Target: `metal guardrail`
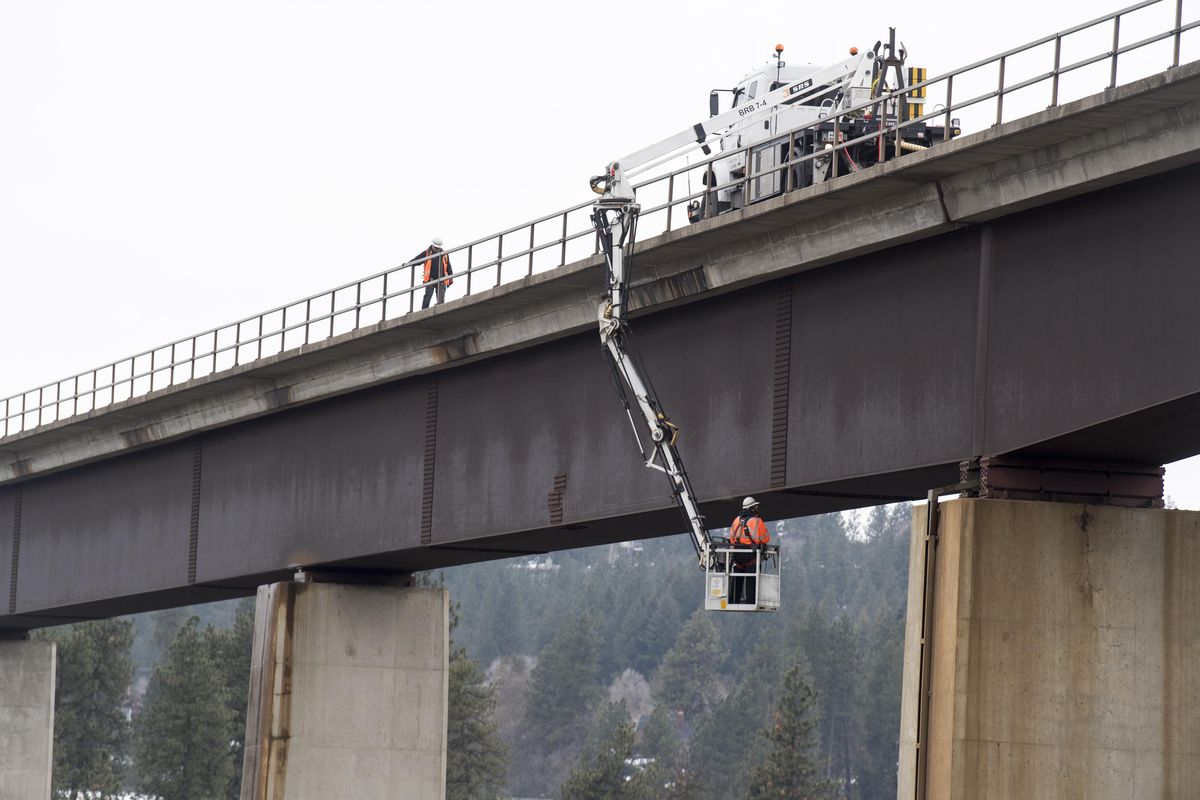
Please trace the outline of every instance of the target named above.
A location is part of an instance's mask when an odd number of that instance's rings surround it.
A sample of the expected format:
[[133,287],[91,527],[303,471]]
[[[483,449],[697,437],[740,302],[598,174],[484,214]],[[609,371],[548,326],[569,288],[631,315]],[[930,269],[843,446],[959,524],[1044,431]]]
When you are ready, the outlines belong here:
[[[247,317],[0,400],[0,439],[242,365],[414,312],[418,293],[432,287],[418,278],[419,260]],[[893,134],[907,126],[937,120],[948,130],[955,115],[990,102],[996,106],[992,125],[1030,113],[1005,108],[1005,99],[1038,86],[1048,91],[1049,108],[1063,103],[1063,79],[1088,67],[1108,63],[1106,89],[1117,86],[1119,57],[1163,42],[1171,50],[1170,68],[1180,65],[1182,35],[1200,26],[1200,19],[1184,22],[1184,0],[1147,0],[839,112],[840,117],[889,103],[901,104],[923,90],[929,114],[881,124],[877,130],[843,142],[834,119],[836,151]],[[447,250],[458,266],[447,299],[461,297],[539,272],[558,268],[597,251],[590,219],[591,200]],[[641,229],[646,233],[645,218],[661,213],[660,232],[681,227],[675,210],[716,190],[746,184],[758,177],[787,170],[784,191],[791,191],[793,167],[831,152],[808,153],[754,172],[749,152],[761,141],[691,162],[691,147],[664,164],[668,171],[635,184],[641,198],[654,194],[661,200],[643,205]],[[1121,44],[1121,23],[1154,6],[1173,11],[1173,23],[1135,41]],[[692,193],[690,184],[719,160],[744,157],[747,162],[744,177]],[[1104,25],[1111,25],[1111,38],[1097,51],[1064,61],[1069,38],[1094,33]],[[1049,68],[1013,79],[1015,61],[1040,49],[1050,58]],[[996,71],[984,91],[972,90],[987,70]],[[776,135],[792,139],[818,122]],[[680,197],[675,192],[685,180],[689,190]],[[832,158],[835,179],[840,159]]]

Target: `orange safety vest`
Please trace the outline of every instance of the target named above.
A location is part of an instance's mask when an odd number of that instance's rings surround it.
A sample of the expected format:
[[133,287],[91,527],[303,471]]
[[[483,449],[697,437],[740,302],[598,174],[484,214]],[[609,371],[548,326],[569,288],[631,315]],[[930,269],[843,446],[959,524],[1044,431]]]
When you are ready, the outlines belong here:
[[[439,277],[445,278],[442,282],[445,286],[450,286],[453,282],[452,278],[448,277],[452,272],[450,267],[448,255],[442,252],[441,257],[441,268]],[[424,262],[423,282],[426,283],[430,281],[432,274],[433,258],[431,257]]]
[[730,540],[731,544],[747,546],[769,544],[770,536],[764,521],[758,516],[753,516],[745,519],[740,515],[734,519],[730,529]]

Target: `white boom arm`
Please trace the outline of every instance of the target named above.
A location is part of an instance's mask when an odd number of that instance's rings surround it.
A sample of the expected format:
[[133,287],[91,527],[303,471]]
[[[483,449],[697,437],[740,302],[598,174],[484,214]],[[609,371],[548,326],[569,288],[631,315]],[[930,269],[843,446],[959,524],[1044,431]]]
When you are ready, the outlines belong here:
[[623,180],[650,166],[657,160],[672,155],[684,148],[702,147],[708,152],[707,141],[734,123],[772,116],[778,113],[778,106],[800,103],[812,97],[832,90],[845,88],[859,71],[867,56],[863,53],[758,97],[750,99],[740,105],[611,163],[604,176],[592,179],[592,189],[610,198],[634,199],[633,187]]
[[[707,154],[707,139],[733,123],[774,115],[781,104],[800,102],[817,94],[846,87],[862,65],[865,53],[779,88],[610,164],[604,175],[591,178],[591,188],[602,196],[593,206],[593,223],[606,259],[606,295],[599,308],[599,329],[602,345],[611,364],[626,411],[648,467],[661,470],[668,476],[674,497],[686,517],[702,570],[713,563],[712,542],[700,513],[697,499],[676,447],[680,430],[670,421],[638,363],[631,344],[626,317],[629,273],[639,208],[626,175],[689,146],[703,146]],[[633,414],[629,391],[650,437],[650,449],[643,444]]]

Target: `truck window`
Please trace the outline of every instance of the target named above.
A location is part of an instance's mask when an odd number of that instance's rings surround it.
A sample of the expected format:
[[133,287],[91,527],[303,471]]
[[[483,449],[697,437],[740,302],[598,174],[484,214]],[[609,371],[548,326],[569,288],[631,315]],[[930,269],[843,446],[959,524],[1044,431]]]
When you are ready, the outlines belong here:
[[759,82],[756,80],[751,83],[747,92],[747,99],[754,99],[756,96]]

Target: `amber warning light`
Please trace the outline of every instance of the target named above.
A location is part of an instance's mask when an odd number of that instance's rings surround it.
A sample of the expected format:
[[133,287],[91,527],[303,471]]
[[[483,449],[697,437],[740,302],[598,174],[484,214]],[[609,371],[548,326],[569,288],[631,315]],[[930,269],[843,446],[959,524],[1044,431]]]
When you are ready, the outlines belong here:
[[775,49],[776,53],[782,53],[785,47],[781,44],[776,44]]
[[858,48],[854,46],[851,46],[849,50],[849,55],[854,56],[858,54]]

